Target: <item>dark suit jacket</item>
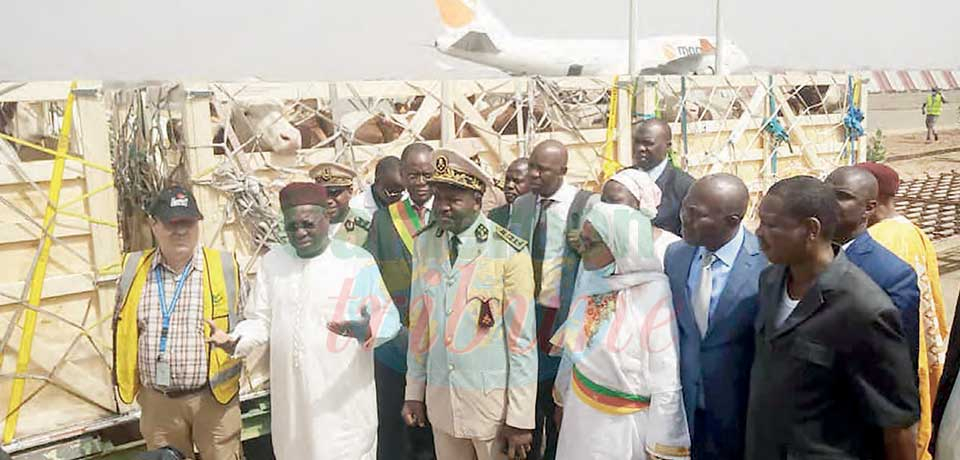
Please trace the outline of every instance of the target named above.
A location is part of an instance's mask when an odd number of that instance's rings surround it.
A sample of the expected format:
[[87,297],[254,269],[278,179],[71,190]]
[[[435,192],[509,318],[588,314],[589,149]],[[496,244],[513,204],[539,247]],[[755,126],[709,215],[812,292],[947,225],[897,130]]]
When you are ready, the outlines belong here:
[[665,169],[656,182],[662,193],[661,201],[653,221],[654,225],[677,235],[681,235],[680,208],[683,200],[695,180],[692,176],[668,163]]
[[879,286],[886,292],[890,299],[900,312],[904,335],[909,346],[914,369],[917,369],[917,364],[919,345],[919,307],[920,295],[916,272],[912,267],[874,240],[869,233],[865,232],[858,236],[845,252],[847,259],[862,270]]
[[403,323],[407,325],[407,316],[409,300],[411,277],[412,258],[411,254],[402,241],[395,227],[388,208],[381,208],[375,212],[371,223],[367,241],[364,247],[374,258],[377,262],[385,284],[396,306],[400,312]]
[[882,450],[882,440],[878,427],[909,427],[919,419],[919,398],[907,347],[901,330],[899,313],[886,294],[840,252],[782,325],[776,326],[787,276],[787,266],[771,265],[761,274],[755,357],[752,370],[748,410],[745,460],[824,459],[876,459]]
[[508,226],[510,216],[511,206],[510,204],[505,204],[501,206],[493,209],[488,212],[488,218],[502,227],[507,228]]
[[[932,411],[932,421],[933,425],[931,441],[930,442],[929,451],[934,454],[936,453],[936,443],[938,434],[939,426],[942,420],[950,397],[960,372],[960,314],[955,314],[950,333],[948,349],[946,355],[944,370],[939,383],[937,395]],[[960,312],[960,298],[958,298],[957,307],[956,311]]]
[[704,393],[706,419],[703,425],[710,433],[721,459],[742,459],[750,374],[754,353],[755,330],[754,325],[758,309],[757,298],[760,272],[769,264],[760,250],[758,240],[752,233],[745,230],[743,244],[736,258],[709,324],[706,335],[701,339],[687,287],[689,272],[697,248],[681,240],[671,245],[665,254],[665,271],[669,278],[679,330],[680,372],[684,401],[690,433],[694,437],[707,435],[695,432],[695,411],[701,386]]
[[[377,209],[373,216],[367,240],[364,247],[376,260],[384,282],[400,314],[403,326],[409,325],[408,317],[412,264],[412,256],[403,243],[395,227],[388,208]],[[406,372],[406,352],[407,336],[405,328],[396,338],[374,350],[376,359],[382,363],[401,373]]]

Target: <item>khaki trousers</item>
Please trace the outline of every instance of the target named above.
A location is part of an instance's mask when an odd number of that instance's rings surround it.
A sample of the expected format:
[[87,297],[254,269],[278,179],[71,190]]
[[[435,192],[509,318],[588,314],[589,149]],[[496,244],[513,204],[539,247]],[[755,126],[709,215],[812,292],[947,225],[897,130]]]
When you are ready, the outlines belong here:
[[506,460],[507,456],[502,451],[504,445],[501,437],[498,436],[492,439],[486,440],[458,438],[454,437],[449,434],[439,430],[434,427],[433,432],[437,460]]
[[242,423],[238,397],[226,405],[220,404],[208,389],[177,398],[170,398],[154,390],[142,387],[137,398],[142,410],[140,424],[140,430],[149,450],[170,446],[177,448],[188,458],[195,458],[194,451],[195,446],[202,460],[237,460],[241,458],[241,433]]

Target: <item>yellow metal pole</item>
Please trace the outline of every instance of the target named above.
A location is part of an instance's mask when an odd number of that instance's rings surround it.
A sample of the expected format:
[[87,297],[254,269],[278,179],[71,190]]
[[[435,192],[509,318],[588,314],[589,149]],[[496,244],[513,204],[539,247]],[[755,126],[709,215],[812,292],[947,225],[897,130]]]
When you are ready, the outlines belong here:
[[[63,121],[57,145],[57,153],[50,182],[48,202],[44,216],[43,224],[46,234],[41,245],[38,259],[30,280],[28,305],[39,307],[52,240],[55,220],[60,194],[73,121],[74,90],[78,84],[72,82],[67,98]],[[11,443],[15,434],[26,380],[21,375],[27,373],[36,324],[37,312],[28,308],[24,313],[23,333],[17,358],[16,373],[12,387],[3,436],[3,443]]]
[[617,132],[618,123],[617,119],[619,115],[618,111],[619,95],[620,89],[618,85],[619,79],[617,75],[614,79],[611,91],[610,104],[605,142],[604,147],[604,158],[602,176],[599,184],[602,188],[603,183],[617,172],[621,166],[616,157],[615,141]]

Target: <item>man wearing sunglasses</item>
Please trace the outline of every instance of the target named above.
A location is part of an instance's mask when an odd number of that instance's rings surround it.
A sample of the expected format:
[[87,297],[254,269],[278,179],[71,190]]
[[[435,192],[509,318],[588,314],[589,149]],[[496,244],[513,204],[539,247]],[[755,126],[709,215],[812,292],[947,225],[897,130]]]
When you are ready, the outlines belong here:
[[310,175],[317,184],[325,188],[327,196],[325,214],[330,223],[329,234],[331,238],[350,243],[359,246],[363,246],[367,240],[371,217],[365,209],[352,208],[350,204],[353,196],[354,182],[357,175],[355,171],[346,166],[331,162],[325,162],[317,165],[310,171]]

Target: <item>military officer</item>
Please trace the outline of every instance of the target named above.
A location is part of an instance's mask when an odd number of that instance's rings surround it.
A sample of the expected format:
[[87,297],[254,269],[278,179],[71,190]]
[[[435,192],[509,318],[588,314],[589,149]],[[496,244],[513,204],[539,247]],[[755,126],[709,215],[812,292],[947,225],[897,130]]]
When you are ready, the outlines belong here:
[[347,242],[361,247],[366,243],[370,226],[371,217],[365,209],[354,208],[350,206],[357,175],[355,171],[346,166],[331,162],[318,163],[310,172],[310,175],[317,183],[325,188],[327,193],[326,215],[330,222],[329,234],[332,238]]
[[537,359],[532,266],[525,242],[481,214],[482,197],[492,181],[473,162],[450,150],[437,150],[431,184],[434,188],[434,220],[416,236],[410,308],[410,335],[407,378],[403,416],[408,424],[421,426],[428,418],[433,428],[437,458],[441,460],[527,458],[531,449],[537,385]]

